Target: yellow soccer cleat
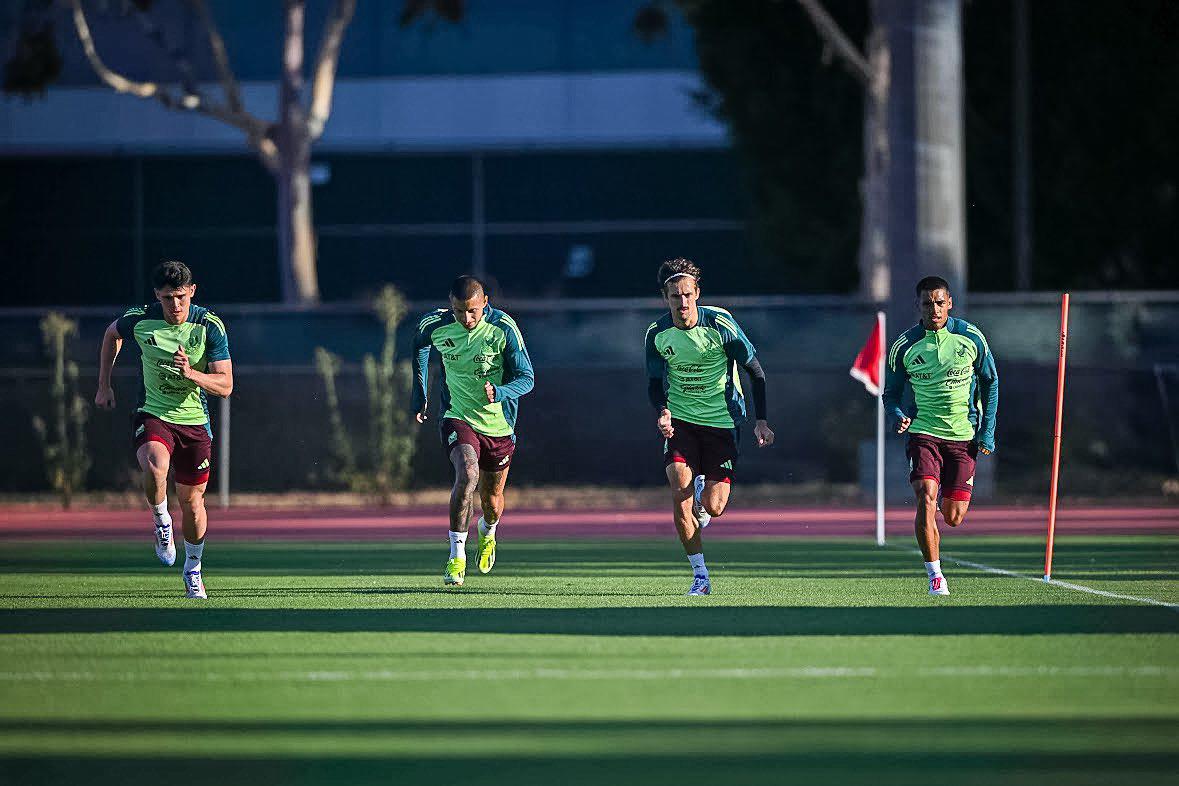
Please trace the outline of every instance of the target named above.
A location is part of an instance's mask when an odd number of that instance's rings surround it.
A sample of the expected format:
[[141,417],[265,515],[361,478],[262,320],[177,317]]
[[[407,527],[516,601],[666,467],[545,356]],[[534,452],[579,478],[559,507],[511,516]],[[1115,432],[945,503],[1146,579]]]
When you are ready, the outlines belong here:
[[494,537],[483,535],[479,537],[477,556],[477,562],[480,573],[485,574],[489,573],[492,569],[495,563],[496,551],[496,541]]
[[466,563],[465,558],[460,557],[456,557],[448,560],[446,564],[444,578],[444,585],[461,587],[464,583]]

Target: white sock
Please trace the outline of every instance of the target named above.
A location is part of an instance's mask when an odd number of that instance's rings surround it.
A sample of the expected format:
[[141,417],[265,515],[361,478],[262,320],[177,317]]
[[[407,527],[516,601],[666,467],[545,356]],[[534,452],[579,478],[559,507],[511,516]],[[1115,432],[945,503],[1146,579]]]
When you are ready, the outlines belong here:
[[932,579],[934,577],[942,574],[940,563],[940,559],[930,562],[924,562],[928,577]]
[[185,540],[184,544],[186,557],[184,565],[184,572],[189,572],[195,570],[200,570],[203,553],[204,541],[199,544],[193,544]]
[[158,524],[161,523],[171,525],[171,519],[168,511],[167,500],[166,498],[165,500],[156,505],[152,505],[153,517]]
[[688,555],[688,558],[691,565],[696,576],[708,577],[708,571],[706,567],[703,553],[698,553],[700,554]]
[[465,559],[465,545],[467,536],[467,532],[459,532],[449,531],[450,543],[450,558],[460,557]]
[[498,524],[498,521],[489,524],[482,515],[478,522],[478,530],[481,536],[495,537],[495,531]]

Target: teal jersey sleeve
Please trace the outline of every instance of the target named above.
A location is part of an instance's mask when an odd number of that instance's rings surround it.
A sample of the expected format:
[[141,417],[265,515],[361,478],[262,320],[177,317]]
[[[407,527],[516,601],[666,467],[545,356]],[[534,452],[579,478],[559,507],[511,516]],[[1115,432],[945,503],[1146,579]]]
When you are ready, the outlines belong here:
[[899,427],[900,421],[906,414],[902,407],[902,402],[906,383],[908,382],[908,374],[903,361],[904,355],[913,342],[913,328],[897,338],[889,347],[885,367],[885,384],[883,394],[883,402],[888,430],[895,431]]
[[756,356],[756,350],[734,317],[730,313],[717,310],[713,318],[717,330],[721,334],[726,355],[743,367],[749,365]]
[[645,337],[645,348],[646,368],[648,377],[653,378],[664,379],[666,375],[666,363],[665,359],[656,346],[655,339],[662,329],[659,322],[653,322],[648,327]]
[[512,401],[528,393],[534,388],[535,380],[534,370],[525,346],[521,332],[513,319],[500,311],[495,322],[504,332],[505,346],[503,350],[503,360],[504,376],[502,384],[494,386],[497,402]]
[[413,347],[413,372],[410,409],[413,414],[424,411],[427,405],[429,362],[432,347],[431,336],[434,329],[443,323],[443,310],[435,310],[423,316],[415,332]]
[[134,328],[137,323],[144,319],[149,305],[134,306],[126,310],[121,317],[116,320],[116,329],[121,339],[125,341],[134,340]]
[[202,320],[206,329],[206,358],[209,362],[231,360],[226,328],[223,321],[211,311],[206,311]]
[[974,369],[977,385],[979,411],[975,439],[980,447],[994,453],[996,447],[995,432],[996,428],[999,394],[999,382],[996,363],[985,337],[977,327],[969,323],[962,323],[966,336],[973,340],[978,352],[974,365]]

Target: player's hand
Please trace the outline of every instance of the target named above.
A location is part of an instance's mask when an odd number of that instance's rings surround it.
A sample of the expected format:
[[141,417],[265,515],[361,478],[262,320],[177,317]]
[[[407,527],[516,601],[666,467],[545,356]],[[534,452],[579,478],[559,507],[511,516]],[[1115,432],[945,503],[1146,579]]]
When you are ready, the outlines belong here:
[[667,409],[663,409],[657,421],[657,427],[662,436],[666,439],[671,438],[674,434],[674,429],[671,420],[672,420],[670,411]]
[[774,443],[775,435],[765,420],[757,420],[754,430],[754,434],[758,447],[765,447]]
[[115,408],[115,395],[112,387],[108,385],[104,387],[99,387],[95,397],[95,404],[98,408],[111,410]]
[[415,413],[415,420],[418,424],[422,424],[426,422],[428,418],[427,412],[423,410],[423,411]]
[[192,370],[189,361],[188,357],[184,349],[181,345],[174,354],[173,359],[173,365],[178,371],[181,377],[188,379]]
[[495,387],[489,382],[485,382],[485,393],[489,404],[490,403],[494,403],[496,400]]
[[912,421],[910,417],[902,417],[899,422],[896,432],[897,434],[901,434],[905,432],[910,426]]

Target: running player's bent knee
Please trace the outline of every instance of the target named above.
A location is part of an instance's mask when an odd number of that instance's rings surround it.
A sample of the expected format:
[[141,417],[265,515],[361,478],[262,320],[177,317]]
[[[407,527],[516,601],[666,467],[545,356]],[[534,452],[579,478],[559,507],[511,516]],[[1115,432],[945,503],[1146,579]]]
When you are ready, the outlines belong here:
[[951,504],[947,503],[942,505],[942,510],[943,516],[947,524],[951,527],[957,527],[964,520],[966,513],[966,508],[958,504]]

